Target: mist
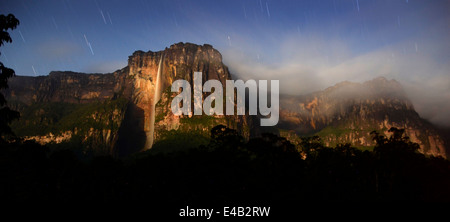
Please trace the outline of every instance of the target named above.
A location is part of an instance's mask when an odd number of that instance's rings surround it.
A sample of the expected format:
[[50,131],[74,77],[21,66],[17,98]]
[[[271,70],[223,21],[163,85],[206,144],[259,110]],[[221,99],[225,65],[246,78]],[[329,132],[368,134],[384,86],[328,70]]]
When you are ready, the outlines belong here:
[[450,123],[450,87],[449,64],[440,61],[434,57],[439,46],[431,44],[420,44],[414,41],[407,40],[384,46],[375,50],[362,53],[355,53],[351,45],[344,41],[326,39],[318,35],[306,37],[295,35],[286,35],[279,43],[277,50],[271,50],[274,54],[265,54],[261,48],[241,47],[234,47],[223,52],[224,62],[236,77],[244,80],[253,79],[280,80],[280,94],[300,95],[322,90],[343,81],[359,82],[361,83],[381,76],[390,79],[395,79],[400,83],[419,115],[437,125],[449,127]]

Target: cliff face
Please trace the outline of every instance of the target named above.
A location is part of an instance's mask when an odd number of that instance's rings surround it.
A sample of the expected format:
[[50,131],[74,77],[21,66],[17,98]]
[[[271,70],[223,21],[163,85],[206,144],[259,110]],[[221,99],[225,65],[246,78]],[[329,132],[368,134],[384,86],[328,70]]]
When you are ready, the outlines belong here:
[[[168,89],[176,79],[180,79],[187,80],[193,87],[193,76],[194,72],[203,72],[203,82],[213,79],[221,81],[225,86],[225,81],[232,78],[227,68],[222,62],[222,57],[220,53],[209,45],[198,46],[200,45],[178,43],[163,51],[155,52],[147,52],[137,51],[130,56],[128,64],[129,70],[128,76],[133,79],[132,83],[133,91],[131,98],[134,104],[134,112],[142,114],[135,115],[145,124],[141,128],[145,131],[146,139],[145,149],[149,149],[155,140],[156,141],[160,138],[164,131],[173,130],[178,130],[181,121],[179,117],[173,115],[169,107],[170,102],[174,95]],[[190,130],[196,129],[208,133],[213,124],[202,125],[194,124]],[[157,109],[153,106],[158,103],[160,98],[163,98]],[[212,119],[224,119],[224,117],[217,116]],[[158,72],[162,73],[158,82]],[[218,121],[226,125],[226,121]],[[232,120],[238,120],[233,117]],[[156,130],[153,128],[157,125]]]
[[[225,87],[225,80],[232,79],[228,69],[222,62],[222,55],[210,45],[200,45],[179,43],[158,52],[147,52],[137,51],[129,57],[128,66],[111,74],[86,74],[70,72],[52,72],[48,76],[32,77],[17,77],[10,80],[10,89],[5,93],[11,105],[22,113],[22,119],[13,125],[19,136],[36,140],[42,143],[60,143],[77,138],[80,142],[97,151],[120,156],[151,148],[153,144],[166,138],[168,133],[173,131],[194,133],[198,135],[209,136],[210,129],[218,124],[222,124],[237,129],[245,136],[249,135],[248,118],[238,116],[174,116],[170,109],[170,102],[176,93],[170,93],[170,87],[173,81],[180,79],[188,80],[193,86],[193,72],[203,72],[203,82],[212,79],[220,80]],[[203,99],[208,95],[204,94]]]
[[[240,116],[174,116],[169,105],[177,93],[172,93],[169,88],[175,80],[181,79],[186,80],[193,86],[193,72],[203,72],[203,82],[212,79],[219,80],[225,87],[225,81],[232,78],[227,67],[222,63],[222,55],[210,45],[200,45],[179,43],[157,52],[150,52],[137,51],[130,56],[127,67],[110,74],[86,74],[70,72],[51,72],[48,76],[32,77],[17,77],[10,79],[10,89],[4,92],[11,107],[21,112],[22,120],[14,122],[12,127],[18,135],[28,139],[34,139],[44,144],[61,144],[65,146],[84,147],[93,152],[122,156],[154,147],[180,147],[203,144],[213,126],[221,124],[237,130],[245,137],[250,137],[250,131],[258,133],[258,127],[252,125],[252,120],[258,117]],[[302,96],[280,96],[280,121],[277,127],[282,135],[294,143],[300,143],[301,136],[320,135],[326,145],[332,146],[339,143],[348,143],[360,147],[370,147],[374,145],[369,132],[375,130],[387,134],[390,127],[404,128],[413,142],[418,142],[424,154],[446,156],[444,142],[432,125],[419,117],[397,81],[379,78],[363,83],[343,82],[322,91]],[[209,94],[203,93],[203,100]]]
[[[164,51],[164,55],[162,71],[163,80],[162,93],[161,99],[156,107],[155,136],[155,140],[164,137],[165,132],[170,130],[193,131],[209,136],[210,130],[216,125],[221,124],[237,130],[245,137],[249,138],[251,122],[247,116],[188,116],[174,116],[170,109],[170,104],[173,98],[178,93],[171,93],[170,88],[173,82],[179,79],[187,80],[190,83],[193,91],[193,76],[194,72],[202,72],[202,83],[208,80],[219,80],[224,88],[226,85],[226,80],[232,80],[231,75],[228,69],[222,62],[222,55],[210,45],[206,44],[202,46],[191,44],[180,44],[173,45]],[[203,101],[208,95],[208,93],[203,93]]]
[[12,127],[17,135],[29,139],[33,139],[42,144],[62,144],[66,146],[78,146],[82,144],[85,148],[83,152],[92,151],[99,153],[111,153],[118,138],[117,132],[125,114],[127,101],[121,94],[125,95],[126,81],[125,74],[127,69],[123,69],[110,74],[87,74],[71,72],[52,72],[47,76],[32,77],[18,76],[9,80],[10,88],[4,92],[10,105],[21,113],[21,120],[13,122]]
[[112,98],[115,92],[118,92],[124,84],[120,76],[120,71],[110,74],[92,74],[86,75],[82,73],[68,72],[52,72],[47,76],[31,77],[19,76],[10,80],[10,90],[6,91],[6,96],[13,101],[19,101],[29,105],[33,103],[52,102],[83,103],[87,103],[99,100],[103,100]]
[[421,118],[414,109],[412,104],[407,98],[400,84],[394,80],[389,81],[384,78],[378,78],[361,84],[348,82],[339,83],[322,91],[299,97],[285,97],[281,98],[280,128],[291,130],[300,135],[319,135],[327,146],[333,146],[339,143],[350,143],[355,146],[364,147],[370,147],[375,145],[369,133],[375,130],[389,136],[388,130],[392,127],[403,128],[412,141],[418,143],[423,153],[438,156],[447,156],[443,140],[433,126]]

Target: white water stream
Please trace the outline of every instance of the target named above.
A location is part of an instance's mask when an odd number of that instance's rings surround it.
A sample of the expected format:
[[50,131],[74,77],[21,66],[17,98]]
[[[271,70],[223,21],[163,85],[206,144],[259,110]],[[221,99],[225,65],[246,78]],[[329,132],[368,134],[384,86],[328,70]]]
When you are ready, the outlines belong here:
[[161,97],[162,89],[161,91],[162,85],[162,79],[161,77],[162,73],[162,69],[163,59],[164,55],[161,55],[160,61],[159,63],[157,75],[155,85],[155,89],[152,107],[151,109],[152,111],[150,115],[150,130],[147,135],[147,140],[146,144],[145,149],[149,149],[152,147],[154,139],[154,127],[155,123],[156,105],[160,99]]

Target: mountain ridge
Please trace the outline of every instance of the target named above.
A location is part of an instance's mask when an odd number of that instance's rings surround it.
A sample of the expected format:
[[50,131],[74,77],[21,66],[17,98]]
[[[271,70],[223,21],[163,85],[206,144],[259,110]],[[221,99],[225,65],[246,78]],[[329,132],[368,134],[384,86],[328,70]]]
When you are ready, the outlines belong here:
[[[156,142],[172,138],[177,133],[188,133],[187,138],[195,136],[207,139],[211,128],[219,124],[238,130],[246,138],[258,135],[259,128],[251,123],[254,118],[249,116],[174,116],[170,110],[170,101],[176,94],[169,91],[170,84],[177,79],[183,79],[192,84],[194,71],[203,72],[203,82],[210,79],[218,79],[224,86],[225,80],[232,79],[232,75],[222,60],[222,55],[209,44],[199,45],[189,43],[178,43],[159,51],[136,51],[129,57],[127,66],[112,73],[100,74],[83,74],[75,72],[53,71],[48,76],[28,77],[19,76],[11,79],[10,88],[5,94],[13,107],[29,115],[12,126],[19,131],[19,135],[46,143],[60,143],[80,136],[79,142],[95,150],[99,145],[105,153],[122,156],[150,148],[145,143],[151,135]],[[356,146],[369,147],[373,145],[369,133],[373,130],[378,130],[387,135],[390,127],[405,128],[407,135],[421,146],[421,153],[446,157],[444,142],[432,125],[420,118],[401,86],[397,81],[379,77],[362,83],[345,81],[320,91],[305,95],[291,96],[281,95],[280,100],[280,122],[275,130],[278,134],[288,137],[295,143],[303,136],[314,135],[321,135],[326,145],[332,146],[338,143],[350,143]],[[161,71],[160,101],[155,101],[157,71]],[[73,115],[78,112],[79,122],[61,123],[65,115]],[[33,133],[25,128],[32,125],[37,130]],[[152,114],[155,119],[153,125],[149,124]]]
[[[18,76],[10,80],[10,87],[5,93],[11,106],[28,115],[13,124],[19,136],[23,136],[27,139],[35,139],[43,143],[58,143],[78,137],[78,144],[88,144],[89,149],[99,146],[108,145],[102,149],[104,153],[119,156],[127,155],[151,148],[153,138],[157,142],[167,137],[167,132],[182,129],[197,136],[208,137],[212,127],[221,124],[237,130],[245,137],[250,135],[248,125],[251,121],[244,116],[214,116],[206,120],[195,116],[191,117],[175,116],[170,112],[168,99],[173,98],[176,93],[171,93],[169,89],[172,82],[178,79],[188,80],[192,84],[194,71],[203,72],[203,80],[216,79],[223,83],[231,77],[227,67],[222,63],[222,55],[210,45],[206,44],[201,46],[189,43],[177,43],[164,50],[156,52],[150,51],[137,51],[129,57],[127,66],[112,73],[104,74],[82,74],[70,71],[66,72],[56,71],[46,76],[30,77]],[[163,98],[159,102],[155,101],[156,83],[160,60],[162,73],[160,92]],[[66,116],[79,112],[79,126],[68,119],[64,124],[60,122]],[[156,124],[150,124],[153,115]],[[99,110],[92,109],[96,106]],[[91,108],[85,104],[91,104]]]
[[403,128],[412,141],[418,143],[422,153],[446,157],[447,153],[445,142],[432,124],[421,118],[408,98],[401,85],[395,80],[388,80],[382,76],[377,78],[361,83],[357,83],[346,81],[327,88],[321,91],[314,92],[306,95],[281,98],[281,128],[294,131],[298,135],[320,135],[327,146],[333,146],[339,143],[350,143],[355,146],[364,147],[373,147],[374,143],[371,138],[370,132],[379,131],[388,136],[390,127]]

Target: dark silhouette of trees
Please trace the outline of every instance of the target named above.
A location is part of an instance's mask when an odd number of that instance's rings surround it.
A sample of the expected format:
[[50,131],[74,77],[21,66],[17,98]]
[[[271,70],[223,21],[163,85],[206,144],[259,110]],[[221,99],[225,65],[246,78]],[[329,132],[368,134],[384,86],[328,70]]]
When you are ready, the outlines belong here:
[[[373,153],[375,165],[375,173],[376,177],[375,186],[380,199],[387,200],[412,200],[423,199],[432,195],[427,193],[427,189],[433,189],[430,185],[426,178],[437,171],[441,171],[438,169],[429,169],[427,163],[431,163],[431,160],[418,152],[419,148],[419,144],[411,142],[405,134],[405,130],[392,127],[388,132],[392,134],[389,138],[376,132],[372,132],[373,138],[376,142]],[[443,191],[448,190],[443,188]],[[437,186],[438,184],[432,185]]]
[[311,137],[306,137],[302,138],[302,140],[300,144],[301,151],[306,158],[308,158],[309,161],[313,160],[317,157],[318,151],[325,147],[324,146],[319,136],[313,136]]
[[393,127],[388,130],[388,132],[393,134],[388,138],[375,131],[371,132],[371,134],[376,142],[376,145],[374,149],[374,153],[378,155],[386,156],[390,156],[395,158],[399,155],[403,156],[404,155],[408,155],[416,153],[420,148],[418,144],[410,141],[409,137],[405,136],[405,129],[398,129]]
[[[238,203],[283,203],[287,204],[296,203],[314,204],[314,202],[337,201],[450,201],[450,163],[446,159],[425,156],[417,152],[417,146],[404,137],[402,130],[391,129],[392,136],[388,138],[373,132],[377,144],[373,151],[362,151],[347,144],[340,144],[333,148],[324,146],[319,137],[305,138],[298,148],[284,138],[271,134],[264,134],[260,137],[245,141],[236,131],[223,126],[217,126],[211,132],[210,142],[197,148],[181,149],[172,152],[140,153],[126,159],[115,159],[109,156],[95,156],[86,160],[80,159],[70,150],[52,150],[32,142],[22,142],[8,143],[4,149],[0,149],[0,198],[4,200],[27,201],[98,202],[117,201],[126,202],[143,201],[149,204],[164,204],[185,206],[199,201],[210,204],[213,199],[219,205]],[[307,153],[306,157],[301,155]]]
[[236,130],[228,128],[223,125],[217,125],[211,129],[211,140],[212,146],[218,146],[224,148],[236,148],[240,146],[243,142],[243,140],[242,136],[240,136]]
[[[19,112],[12,110],[7,106],[7,102],[2,92],[0,92],[0,142],[4,141],[3,140],[3,136],[8,135],[14,135],[9,125],[12,121],[19,118],[20,116]],[[0,47],[5,43],[11,43],[12,40],[7,30],[12,30],[16,28],[19,24],[19,20],[14,17],[16,16],[10,14],[6,16],[4,15],[0,15]],[[6,67],[0,61],[0,90],[8,88],[8,79],[16,75],[15,74],[14,70]]]

